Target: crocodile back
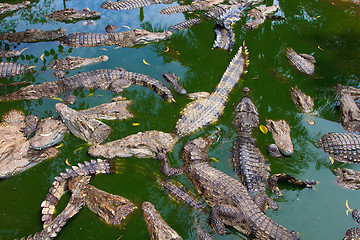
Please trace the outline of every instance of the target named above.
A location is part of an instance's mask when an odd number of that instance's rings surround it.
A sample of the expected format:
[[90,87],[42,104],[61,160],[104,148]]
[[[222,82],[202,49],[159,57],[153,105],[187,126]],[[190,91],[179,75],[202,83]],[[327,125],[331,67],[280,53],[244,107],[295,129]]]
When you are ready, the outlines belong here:
[[360,154],[360,136],[356,134],[344,133],[327,133],[319,140],[318,145],[326,152],[335,160],[340,162],[351,163],[359,163],[360,161],[359,152]]
[[192,18],[174,25],[168,30],[173,31],[175,31],[187,29],[202,22],[202,19],[200,18]]
[[292,48],[287,48],[286,51],[286,56],[291,64],[292,65],[300,71],[302,72],[310,75],[314,73],[315,71],[315,66],[314,64],[295,52]]
[[101,33],[88,33],[78,32],[76,33],[72,33],[61,38],[60,41],[63,44],[68,45],[75,48],[80,47],[94,47],[99,46],[112,45],[110,39],[109,34]]
[[23,64],[7,62],[1,62],[0,65],[0,77],[4,77],[13,76],[23,73],[27,72],[29,69],[29,67]]

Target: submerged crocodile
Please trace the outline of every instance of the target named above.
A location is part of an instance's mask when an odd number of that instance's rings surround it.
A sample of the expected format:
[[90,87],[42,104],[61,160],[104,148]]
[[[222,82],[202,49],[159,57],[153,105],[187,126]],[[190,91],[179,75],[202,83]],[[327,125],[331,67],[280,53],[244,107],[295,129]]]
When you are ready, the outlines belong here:
[[67,126],[71,133],[80,138],[91,144],[98,144],[104,142],[108,137],[112,131],[110,127],[104,123],[86,114],[80,113],[70,108],[66,105],[62,103],[57,103],[55,106],[56,111],[58,112],[63,122]]
[[290,90],[291,94],[291,97],[296,106],[303,112],[306,113],[311,113],[313,110],[314,106],[314,102],[312,98],[301,91],[300,89],[292,87]]
[[338,175],[337,183],[342,187],[349,189],[356,190],[360,189],[360,172],[355,170],[346,168],[344,169],[342,169],[338,168],[334,170]]
[[322,148],[326,152],[336,161],[348,163],[360,163],[360,136],[356,134],[344,133],[326,133],[318,142],[318,146]]
[[276,223],[266,216],[262,210],[266,210],[266,206],[262,205],[258,206],[257,204],[268,204],[267,198],[263,198],[259,200],[253,201],[249,195],[247,190],[243,184],[220,171],[210,166],[206,152],[209,148],[212,142],[209,138],[198,138],[185,144],[182,153],[184,167],[179,169],[184,171],[187,177],[193,184],[199,193],[211,207],[210,220],[211,225],[214,231],[220,234],[224,234],[225,230],[225,225],[229,225],[247,235],[251,238],[260,239],[297,239],[297,236],[282,226]]
[[169,240],[167,239],[176,240],[181,240],[182,238],[178,235],[176,231],[171,228],[163,219],[152,203],[148,202],[143,202],[142,204],[142,208],[144,215],[144,219],[147,225],[150,237],[151,240]]
[[57,96],[61,93],[68,92],[77,89],[108,89],[113,92],[118,93],[122,92],[124,88],[126,88],[134,84],[145,86],[153,90],[166,100],[174,103],[175,101],[171,92],[166,86],[159,81],[149,76],[138,73],[129,72],[119,67],[117,70],[107,69],[102,69],[81,73],[68,77],[60,79],[54,82],[46,82],[36,85],[30,85],[22,88],[15,92],[0,96],[0,101],[19,100],[33,100],[43,98],[53,98]]
[[292,48],[286,48],[285,50],[285,54],[289,61],[291,65],[292,65],[298,70],[306,74],[310,75],[314,74],[315,70],[315,65],[313,64],[317,62],[316,61],[315,59],[312,55],[306,54],[299,54],[295,52]]
[[259,6],[254,8],[247,13],[251,20],[250,21],[246,23],[244,27],[250,29],[254,29],[258,28],[261,24],[265,22],[265,20],[269,18],[273,18],[275,13],[278,11],[279,7],[278,5],[274,5],[270,6]]
[[96,19],[100,18],[100,13],[96,11],[92,11],[88,8],[84,8],[83,10],[79,10],[72,8],[71,9],[65,8],[66,9],[59,10],[52,13],[46,16],[47,17],[55,21],[64,22],[71,22],[83,20],[92,19]]
[[290,135],[290,128],[289,126],[285,120],[280,120],[276,121],[269,119],[267,120],[266,121],[268,130],[271,132],[276,145],[277,145],[282,154],[283,154],[288,156],[293,154],[294,153],[293,144]]
[[66,29],[60,28],[59,29],[46,31],[38,29],[28,29],[25,31],[19,32],[5,33],[1,33],[0,36],[0,40],[6,40],[10,42],[16,42],[29,43],[47,41],[53,41],[57,40],[62,37],[64,37],[66,33]]
[[200,1],[195,1],[190,4],[186,5],[175,6],[171,6],[160,10],[159,12],[160,14],[169,15],[184,12],[188,11],[203,10],[208,10],[215,6],[215,5],[220,3],[224,1],[222,0],[198,0]]
[[174,89],[175,91],[181,95],[183,95],[187,94],[187,91],[181,86],[179,82],[179,78],[173,73],[164,73],[163,76],[166,81],[170,83],[170,84]]
[[345,240],[356,240],[360,239],[360,228],[352,227],[354,228],[351,228],[347,230],[344,238],[342,239]]
[[69,56],[65,58],[56,60],[52,63],[50,68],[55,70],[57,71],[53,74],[58,77],[62,77],[66,74],[65,73],[64,71],[68,71],[83,67],[84,66],[94,63],[103,62],[109,60],[108,56],[104,55],[100,55],[102,56],[92,58],[88,58],[76,57]]
[[23,128],[25,128],[25,116],[22,112],[15,110],[11,110],[3,116],[3,118],[0,124],[0,178],[7,178],[13,176],[26,170],[47,159],[55,157],[59,151],[55,148],[48,148],[38,151],[30,148],[30,140],[27,140],[22,131]]
[[13,76],[27,72],[30,68],[27,66],[23,64],[18,63],[6,62],[0,62],[0,77],[8,77]]
[[155,4],[170,4],[174,2],[176,0],[126,0],[115,2],[113,3],[112,1],[108,0],[107,0],[101,4],[100,7],[104,9],[119,10],[127,10],[139,8],[152,5]]
[[215,89],[208,97],[191,102],[184,107],[180,114],[180,117],[175,126],[175,133],[180,137],[186,136],[208,125],[216,122],[222,114],[231,91],[237,83],[244,72],[246,67],[249,64],[247,47],[243,44],[233,58]]
[[25,1],[20,3],[15,4],[1,3],[0,4],[0,14],[2,14],[18,10],[19,9],[24,8],[30,5],[32,3],[29,1]]
[[[245,96],[237,106],[235,110],[233,124],[236,128],[237,132],[237,137],[233,145],[231,158],[233,167],[238,176],[249,192],[264,192],[267,181],[270,175],[270,165],[257,147],[255,138],[252,135],[252,128],[257,128],[259,124],[259,120],[258,111],[251,99]],[[246,87],[244,90],[246,95],[250,91]]]
[[160,41],[169,39],[172,35],[172,32],[168,31],[160,32],[151,32],[141,29],[136,29],[125,32],[111,33],[84,33],[80,32],[74,33],[67,35],[60,39],[60,43],[74,47],[91,47],[106,46],[117,45],[121,47],[130,47],[141,44],[141,45]]
[[340,97],[340,113],[342,125],[344,129],[350,132],[360,132],[360,112],[359,108],[356,103],[355,100],[359,99],[360,95],[360,90],[354,87],[348,86],[347,87],[340,84],[338,84],[337,87],[337,93]]

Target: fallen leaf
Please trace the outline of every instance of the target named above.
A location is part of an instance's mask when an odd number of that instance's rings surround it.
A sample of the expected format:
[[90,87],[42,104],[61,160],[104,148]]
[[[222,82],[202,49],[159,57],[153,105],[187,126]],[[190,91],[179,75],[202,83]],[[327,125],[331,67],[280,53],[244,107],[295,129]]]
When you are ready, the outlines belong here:
[[122,27],[126,28],[131,29],[129,26],[123,25]]
[[345,204],[347,208],[346,215],[348,215],[348,212],[352,212],[352,210],[349,206],[348,204],[348,200],[346,200],[346,204]]
[[141,124],[139,123],[132,123],[133,126],[139,126]]
[[320,18],[320,15],[319,15],[317,16],[316,17],[316,18]]
[[213,157],[210,157],[210,159],[215,161],[218,162],[219,160]]
[[332,5],[335,5],[334,1],[333,3],[332,1]]
[[99,50],[107,51],[107,49],[106,48],[102,48]]
[[71,165],[68,161],[68,158],[66,158],[65,162],[68,166],[72,166]]
[[264,132],[262,133],[267,134],[268,132],[268,130],[266,126],[262,125],[259,126],[261,132]]
[[20,51],[21,53],[30,47],[27,47],[21,50]]
[[123,47],[120,46],[116,46],[118,47],[114,47],[114,49],[118,49]]
[[146,59],[143,59],[143,63],[147,65],[151,65],[149,63],[144,60]]
[[331,164],[334,164],[334,161],[332,157],[329,157],[329,158],[331,162]]
[[259,75],[256,75],[258,76],[251,78],[254,80],[258,79],[259,77]]
[[52,99],[60,101],[63,101],[63,99],[57,97],[53,97]]
[[318,45],[318,49],[322,51],[325,51],[319,46]]
[[92,97],[90,96],[94,95],[94,92],[90,93],[87,97]]
[[43,53],[40,57],[41,60],[44,61],[43,56],[44,58],[44,54]]
[[169,47],[166,47],[165,52],[164,50],[165,53],[169,51]]
[[82,146],[80,147],[75,150],[74,149],[74,153],[77,151],[81,150],[83,147]]
[[55,148],[59,148],[63,146],[63,143],[60,144],[56,146],[55,147]]
[[27,68],[29,69],[37,67],[35,66],[31,66],[29,67]]

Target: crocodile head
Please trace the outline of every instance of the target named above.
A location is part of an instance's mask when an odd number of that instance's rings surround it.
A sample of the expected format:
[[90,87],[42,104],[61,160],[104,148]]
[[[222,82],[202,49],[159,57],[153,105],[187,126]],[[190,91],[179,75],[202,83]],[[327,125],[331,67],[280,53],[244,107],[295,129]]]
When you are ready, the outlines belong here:
[[56,120],[51,117],[46,119],[41,120],[38,126],[35,136],[31,139],[30,140],[30,148],[37,150],[41,150],[57,144],[61,142],[64,136],[68,131],[67,127],[60,120]]
[[134,41],[133,42],[134,45],[139,44],[145,44],[159,41],[168,39],[172,36],[172,32],[171,31],[157,32],[150,32],[145,30],[139,29],[134,29],[135,37]]
[[203,162],[207,162],[208,160],[208,156],[206,153],[211,145],[213,141],[213,139],[200,137],[189,142],[184,145],[182,153],[182,157],[185,166],[187,165],[191,165],[192,163]]
[[313,99],[308,95],[304,94],[300,89],[292,87],[290,91],[291,91],[291,97],[294,102],[298,108],[302,111],[306,113],[309,113],[313,111],[314,103]]
[[258,126],[259,124],[258,110],[257,109],[250,98],[246,97],[244,97],[237,106],[235,110],[233,124],[237,127],[238,131],[251,131],[251,129]]
[[270,119],[266,120],[268,130],[271,132],[276,145],[277,145],[282,154],[287,155],[291,155],[294,153],[293,144],[290,135],[290,128],[286,121],[284,120],[274,121]]

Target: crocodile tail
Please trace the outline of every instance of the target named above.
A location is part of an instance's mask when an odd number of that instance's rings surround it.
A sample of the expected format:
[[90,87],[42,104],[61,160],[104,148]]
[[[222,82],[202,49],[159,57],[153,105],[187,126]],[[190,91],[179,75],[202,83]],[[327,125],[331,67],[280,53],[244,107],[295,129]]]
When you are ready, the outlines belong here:
[[135,84],[147,87],[148,88],[153,90],[164,99],[167,101],[172,102],[176,102],[170,90],[163,84],[159,81],[149,76],[143,74],[130,72],[126,72],[126,78],[131,81]]
[[172,26],[169,30],[172,31],[177,31],[187,29],[202,22],[202,19],[200,18],[192,18],[194,19],[190,19],[176,24]]
[[41,203],[42,211],[42,219],[44,228],[52,221],[56,206],[59,200],[68,188],[68,181],[75,177],[84,176],[92,176],[100,174],[109,174],[115,172],[115,165],[111,161],[98,159],[96,160],[92,160],[89,162],[80,163],[76,166],[72,166],[72,168],[68,169],[64,172],[60,173],[60,176],[56,177],[54,182],[53,182],[48,194],[46,195],[45,200]]
[[[146,6],[147,6],[157,3],[152,0],[123,0],[125,1],[114,2],[116,3],[108,4],[108,6],[113,10],[127,10],[139,8]],[[105,1],[103,4],[106,3]]]
[[169,15],[178,13],[182,12],[198,10],[197,8],[190,4],[190,5],[172,6],[165,8],[160,10],[159,13],[165,15]]

